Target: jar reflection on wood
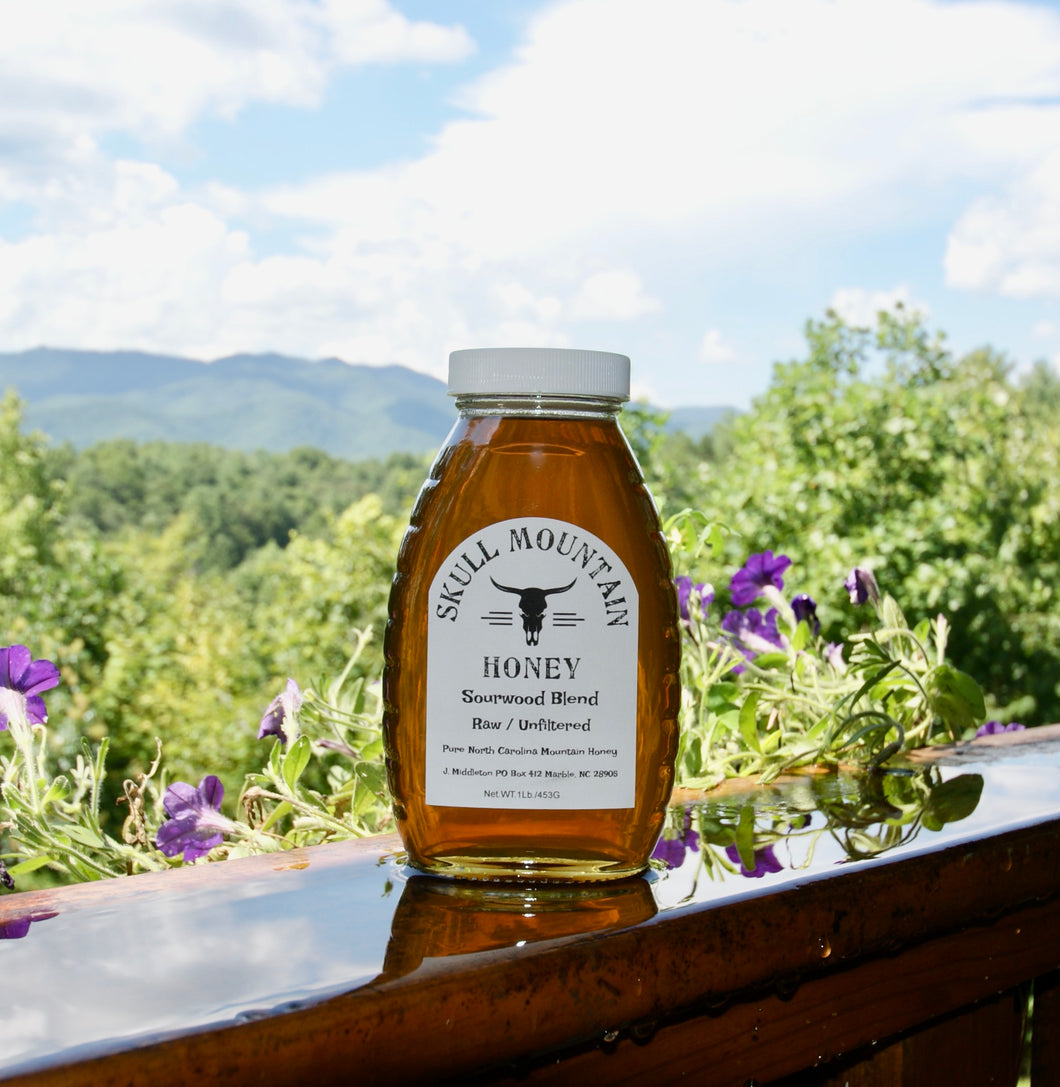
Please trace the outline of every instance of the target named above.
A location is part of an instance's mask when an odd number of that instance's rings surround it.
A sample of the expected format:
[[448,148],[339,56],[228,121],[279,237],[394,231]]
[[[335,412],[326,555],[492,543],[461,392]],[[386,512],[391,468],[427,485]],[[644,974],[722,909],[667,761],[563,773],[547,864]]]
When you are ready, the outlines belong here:
[[394,917],[382,975],[387,978],[404,976],[418,969],[427,960],[493,951],[567,937],[634,927],[654,917],[657,907],[647,878],[641,877],[575,886],[494,884],[440,879],[429,875],[414,875],[405,883]]

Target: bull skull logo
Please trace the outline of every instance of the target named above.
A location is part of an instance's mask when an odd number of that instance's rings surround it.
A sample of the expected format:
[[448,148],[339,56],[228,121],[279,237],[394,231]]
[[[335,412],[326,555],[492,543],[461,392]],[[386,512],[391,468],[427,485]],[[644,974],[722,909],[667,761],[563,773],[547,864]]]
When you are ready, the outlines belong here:
[[544,616],[547,608],[547,597],[568,591],[575,585],[577,579],[562,587],[545,589],[535,587],[517,588],[502,585],[491,577],[491,582],[498,590],[518,595],[520,609],[527,645],[534,646],[538,644]]

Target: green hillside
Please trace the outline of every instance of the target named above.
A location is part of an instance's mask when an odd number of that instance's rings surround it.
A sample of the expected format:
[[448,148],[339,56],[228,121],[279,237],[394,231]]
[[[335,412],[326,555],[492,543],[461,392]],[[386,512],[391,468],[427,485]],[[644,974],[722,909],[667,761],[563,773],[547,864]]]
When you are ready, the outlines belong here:
[[373,367],[347,364],[335,359],[309,361],[276,355],[236,355],[209,363],[137,352],[89,352],[42,348],[0,356],[0,390],[14,387],[25,402],[24,425],[42,431],[55,443],[69,442],[79,449],[113,437],[140,441],[203,442],[240,450],[280,452],[307,445],[350,460],[388,456],[391,452],[425,452],[437,448],[452,423],[453,411],[442,382],[400,366]]
[[[210,362],[132,351],[99,352],[37,347],[20,353],[0,353],[0,394],[13,387],[24,402],[24,426],[44,433],[55,444],[69,443],[79,450],[110,439],[210,444],[236,450],[280,453],[308,445],[345,460],[384,458],[392,454],[436,451],[452,424],[455,412],[441,381],[401,366],[352,365],[335,358],[313,361],[273,354],[235,355]],[[697,442],[733,409],[721,407],[685,407],[671,412],[667,430],[686,432]]]

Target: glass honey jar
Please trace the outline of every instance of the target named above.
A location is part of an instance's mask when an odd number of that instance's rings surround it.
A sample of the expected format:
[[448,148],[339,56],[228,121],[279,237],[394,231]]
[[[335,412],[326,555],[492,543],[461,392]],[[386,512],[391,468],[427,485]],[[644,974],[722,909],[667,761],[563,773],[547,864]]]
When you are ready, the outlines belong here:
[[643,872],[661,829],[673,782],[678,733],[680,639],[672,570],[657,511],[617,417],[629,394],[629,358],[597,351],[517,348],[456,351],[449,358],[449,390],[460,413],[416,501],[397,559],[384,646],[384,739],[396,820],[412,866],[463,878],[518,880],[597,880]]

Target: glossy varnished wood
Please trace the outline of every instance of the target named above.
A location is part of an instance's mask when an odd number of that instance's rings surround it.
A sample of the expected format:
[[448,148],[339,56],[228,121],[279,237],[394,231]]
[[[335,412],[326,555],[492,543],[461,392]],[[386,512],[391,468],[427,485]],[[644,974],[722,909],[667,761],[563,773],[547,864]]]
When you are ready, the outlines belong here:
[[[767,891],[750,880],[739,896],[655,911],[643,885],[574,920],[562,914],[535,920],[520,941],[517,922],[491,920],[488,931],[458,904],[420,910],[407,924],[395,911],[390,946],[378,975],[340,995],[239,1025],[211,1028],[12,1078],[10,1083],[33,1087],[85,1084],[253,1083],[286,1084],[572,1083],[629,1084],[681,1081],[722,1087],[758,1084],[918,1087],[922,1083],[1012,1083],[1023,1015],[1020,993],[1036,978],[1035,1087],[1056,1087],[1060,953],[1060,793],[1052,813],[1011,829],[859,864],[833,866]],[[18,898],[20,906],[68,910],[124,896],[162,896],[179,886],[296,877],[300,865],[348,867],[351,880],[380,879],[374,861],[395,843],[356,843]],[[940,1079],[939,1062],[960,1074]]]

